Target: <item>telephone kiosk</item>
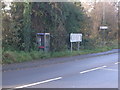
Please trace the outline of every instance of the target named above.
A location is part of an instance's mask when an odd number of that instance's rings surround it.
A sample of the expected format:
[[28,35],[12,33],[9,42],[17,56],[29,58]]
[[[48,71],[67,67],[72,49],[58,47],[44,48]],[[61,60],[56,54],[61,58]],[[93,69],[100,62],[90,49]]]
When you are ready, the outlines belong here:
[[37,41],[38,49],[44,51],[49,51],[50,49],[50,33],[36,33],[36,37]]

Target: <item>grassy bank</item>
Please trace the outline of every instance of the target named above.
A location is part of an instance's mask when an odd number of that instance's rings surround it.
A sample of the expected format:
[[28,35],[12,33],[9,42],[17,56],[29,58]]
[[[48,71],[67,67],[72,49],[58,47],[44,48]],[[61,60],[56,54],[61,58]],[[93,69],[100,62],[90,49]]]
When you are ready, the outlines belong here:
[[2,55],[3,61],[2,63],[5,64],[18,63],[28,61],[36,60],[40,60],[50,58],[58,57],[73,56],[77,55],[88,54],[102,52],[114,49],[115,48],[117,47],[102,47],[100,48],[93,49],[91,50],[87,49],[86,51],[86,49],[82,49],[79,51],[72,51],[74,52],[68,51],[54,52],[44,53],[46,52],[36,51],[27,52],[21,51],[4,51]]

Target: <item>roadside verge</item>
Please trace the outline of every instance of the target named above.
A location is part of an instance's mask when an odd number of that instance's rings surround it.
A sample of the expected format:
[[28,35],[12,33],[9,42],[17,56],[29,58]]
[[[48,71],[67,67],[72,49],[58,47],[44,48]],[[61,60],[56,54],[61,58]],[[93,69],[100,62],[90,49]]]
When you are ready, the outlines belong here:
[[7,64],[2,66],[2,70],[3,72],[17,70],[28,69],[29,68],[42,67],[54,64],[63,63],[67,62],[74,61],[74,58],[79,59],[79,60],[82,59],[86,58],[99,56],[104,55],[106,55],[114,53],[118,53],[118,49],[114,49],[109,51],[104,52],[89,54],[80,55],[74,56],[65,57],[55,58],[45,59],[41,60],[37,60],[26,62],[19,63],[13,64]]

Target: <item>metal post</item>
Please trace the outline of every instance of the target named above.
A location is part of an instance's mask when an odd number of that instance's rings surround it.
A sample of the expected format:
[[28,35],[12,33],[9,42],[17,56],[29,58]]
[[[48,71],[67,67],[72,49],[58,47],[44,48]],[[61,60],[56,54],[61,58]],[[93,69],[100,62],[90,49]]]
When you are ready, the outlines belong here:
[[103,30],[103,47],[105,44],[105,30]]
[[72,51],[72,41],[71,43],[71,53]]
[[44,50],[46,53],[46,34],[44,34]]
[[78,42],[78,52],[80,48],[80,42]]

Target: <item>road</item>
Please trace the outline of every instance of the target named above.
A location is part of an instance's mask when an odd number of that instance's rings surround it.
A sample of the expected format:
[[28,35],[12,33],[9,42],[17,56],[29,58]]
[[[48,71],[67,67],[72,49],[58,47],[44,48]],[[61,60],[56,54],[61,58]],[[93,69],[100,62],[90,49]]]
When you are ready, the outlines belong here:
[[[118,52],[114,53],[102,55],[93,56],[88,58],[89,57],[83,58],[75,58],[78,56],[74,56],[74,58],[74,60],[71,60],[66,62],[47,65],[41,67],[37,67],[29,68],[18,70],[14,70],[3,72],[3,76],[2,79],[3,85],[2,83],[3,88],[118,88],[118,63],[119,65],[118,58]],[[68,59],[70,58],[66,58],[64,59]]]

